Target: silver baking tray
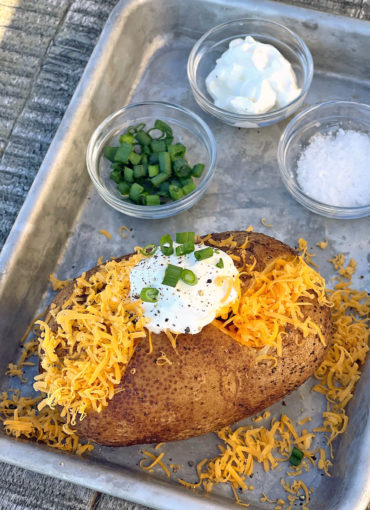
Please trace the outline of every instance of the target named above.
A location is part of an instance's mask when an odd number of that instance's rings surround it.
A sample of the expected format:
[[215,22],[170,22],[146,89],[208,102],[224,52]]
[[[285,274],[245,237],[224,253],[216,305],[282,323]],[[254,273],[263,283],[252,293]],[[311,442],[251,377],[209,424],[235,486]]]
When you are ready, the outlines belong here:
[[[113,10],[0,257],[0,373],[4,374],[8,363],[19,355],[19,342],[28,324],[52,298],[48,283],[49,273],[56,273],[61,278],[69,278],[94,265],[100,256],[106,258],[130,252],[134,246],[158,239],[160,233],[192,229],[201,234],[217,231],[243,229],[251,225],[292,245],[303,235],[314,248],[316,242],[328,238],[330,247],[315,258],[327,280],[333,275],[327,258],[341,251],[357,259],[358,269],[354,282],[358,288],[368,288],[367,257],[370,220],[341,221],[324,218],[307,211],[288,194],[279,177],[276,156],[277,144],[285,123],[261,129],[243,130],[229,127],[201,112],[193,99],[186,77],[186,61],[194,42],[208,29],[226,20],[250,16],[263,17],[278,21],[291,28],[303,38],[312,52],[315,66],[314,78],[306,105],[330,98],[349,99],[370,102],[370,23],[312,11],[269,1],[237,0],[226,2],[219,0],[123,0]],[[194,110],[208,122],[216,138],[219,154],[215,179],[205,196],[191,210],[169,219],[148,221],[123,216],[104,203],[91,185],[85,167],[85,154],[89,137],[103,118],[126,104],[142,100],[163,100],[183,105]],[[188,465],[217,454],[217,437],[209,434],[198,438],[163,445],[166,463],[180,464],[181,469],[169,479],[159,469],[148,475],[138,467],[142,447],[110,448],[97,446],[91,455],[82,458],[54,451],[41,445],[15,440],[0,434],[0,460],[76,483],[123,498],[161,509],[190,508],[194,509],[241,508],[235,505],[229,486],[217,486],[211,494],[191,492],[177,484],[177,477],[196,482],[195,468]],[[310,509],[360,510],[365,508],[369,497],[370,477],[370,444],[369,395],[366,384],[370,376],[369,362],[357,386],[354,398],[348,408],[350,419],[348,430],[335,445],[335,459],[331,478],[322,476],[315,468],[301,476],[307,485],[314,488],[310,503]],[[310,393],[311,381],[269,409],[273,417],[285,412],[295,421],[306,415],[320,416],[323,405],[320,395]],[[256,487],[245,498],[254,510],[267,507],[258,500],[263,490],[272,498],[284,496],[279,483],[285,472],[278,469],[265,475],[257,468],[251,483]],[[129,237],[124,240],[118,235],[121,224],[130,227]],[[110,242],[98,232],[103,228],[113,234]],[[8,387],[9,379],[2,376],[1,389]],[[273,228],[260,225],[263,216]]]

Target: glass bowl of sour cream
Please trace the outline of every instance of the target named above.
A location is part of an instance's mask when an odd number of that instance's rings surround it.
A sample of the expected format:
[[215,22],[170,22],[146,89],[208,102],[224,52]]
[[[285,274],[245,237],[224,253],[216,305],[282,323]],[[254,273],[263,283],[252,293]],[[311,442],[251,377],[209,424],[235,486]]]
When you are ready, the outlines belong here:
[[286,127],[280,139],[277,153],[280,172],[284,184],[296,200],[311,211],[327,217],[339,219],[351,219],[364,217],[370,215],[370,105],[356,102],[340,100],[330,100],[307,108],[296,116]]
[[227,22],[217,26],[206,33],[195,44],[189,56],[187,67],[188,78],[195,99],[202,109],[230,125],[245,128],[257,128],[270,125],[289,117],[304,101],[313,77],[313,60],[308,48],[301,38],[282,25],[269,20],[253,18],[245,18]]

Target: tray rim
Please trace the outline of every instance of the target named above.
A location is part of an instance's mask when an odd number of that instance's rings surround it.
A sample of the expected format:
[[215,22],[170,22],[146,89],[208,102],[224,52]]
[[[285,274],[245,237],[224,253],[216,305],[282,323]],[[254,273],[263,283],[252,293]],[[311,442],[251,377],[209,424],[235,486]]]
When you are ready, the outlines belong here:
[[[165,484],[155,478],[144,480],[136,479],[135,475],[119,465],[119,472],[110,464],[51,450],[43,445],[14,439],[7,436],[0,436],[0,460],[14,465],[74,483],[115,496],[145,505],[156,504],[156,508],[171,509],[174,503],[181,505],[189,505],[196,510],[225,508],[224,504],[211,497],[207,500],[176,485]],[[145,3],[150,3],[154,0],[145,0],[138,2],[134,0],[120,0],[111,13],[97,42],[60,124],[14,224],[0,254],[0,297],[2,288],[2,279],[17,263],[18,252],[16,248],[32,220],[34,208],[43,187],[47,184],[49,172],[54,163],[59,150],[68,138],[69,125],[79,109],[83,108],[84,94],[96,71],[95,62],[102,56],[106,42],[125,11],[138,8]],[[269,0],[259,0],[257,9],[267,16],[271,13],[280,16],[288,15],[297,19],[310,21],[313,17],[324,24],[335,27],[347,32],[355,31],[365,35],[369,32],[370,26],[366,21],[328,13]],[[358,495],[354,508],[352,500],[341,503],[341,510],[365,509],[370,496],[370,459],[366,458],[367,470],[359,470],[363,481],[358,478],[354,492]],[[240,0],[232,3],[243,3],[250,9],[256,5],[253,0]],[[223,5],[222,0],[201,0],[208,4]],[[239,506],[228,500],[228,508],[239,508]],[[33,460],[40,454],[43,461],[38,464]],[[370,441],[370,427],[365,435]],[[167,489],[163,493],[159,490],[162,486]],[[171,507],[167,500],[171,494]],[[120,486],[116,481],[125,482]]]

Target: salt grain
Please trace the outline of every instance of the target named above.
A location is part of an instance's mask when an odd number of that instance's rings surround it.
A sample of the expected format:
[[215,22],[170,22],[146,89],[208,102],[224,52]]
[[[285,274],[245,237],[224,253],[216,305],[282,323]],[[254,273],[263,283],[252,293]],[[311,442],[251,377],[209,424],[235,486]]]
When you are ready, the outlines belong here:
[[366,133],[340,129],[334,133],[314,136],[299,158],[297,165],[297,181],[303,192],[314,199],[329,205],[344,207],[354,207],[370,205],[370,136]]

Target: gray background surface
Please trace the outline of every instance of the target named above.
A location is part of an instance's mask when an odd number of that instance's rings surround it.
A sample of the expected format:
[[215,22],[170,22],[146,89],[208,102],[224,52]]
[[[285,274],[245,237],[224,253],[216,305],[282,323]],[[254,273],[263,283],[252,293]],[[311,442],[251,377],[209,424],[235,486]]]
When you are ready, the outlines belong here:
[[[118,0],[0,0],[0,250],[4,243],[56,131],[106,20]],[[129,503],[74,485],[0,463],[0,509],[122,509],[138,509],[143,507]],[[370,20],[370,0],[297,0],[289,3]]]

